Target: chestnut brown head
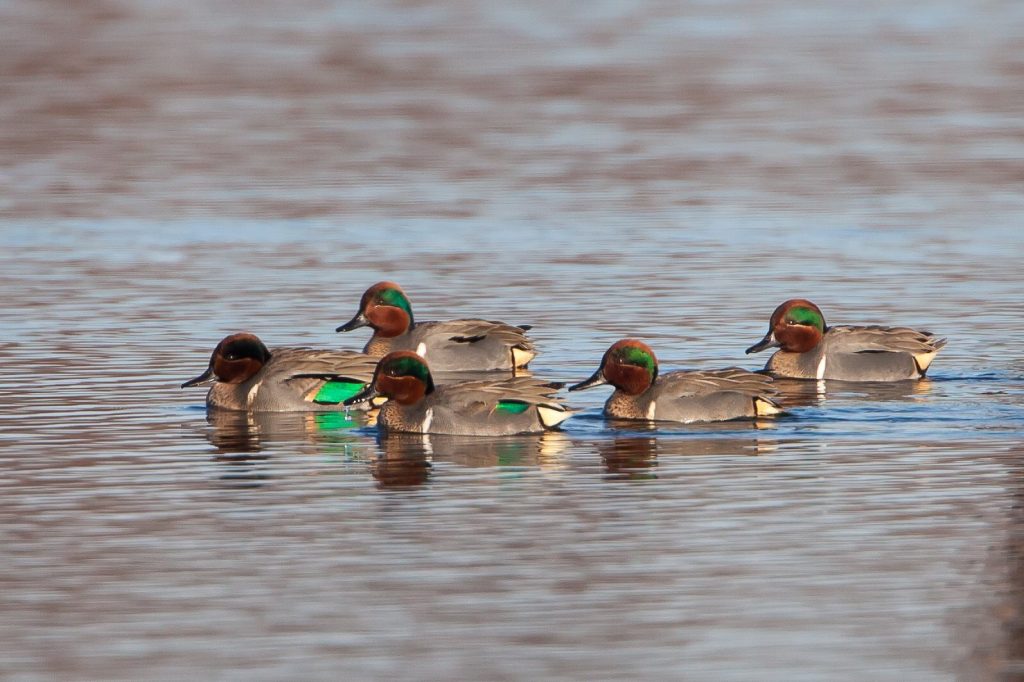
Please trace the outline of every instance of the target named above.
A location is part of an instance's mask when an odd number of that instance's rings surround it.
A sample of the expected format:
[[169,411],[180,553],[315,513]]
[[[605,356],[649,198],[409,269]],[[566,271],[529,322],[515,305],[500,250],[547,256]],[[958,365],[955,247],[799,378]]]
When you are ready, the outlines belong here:
[[243,332],[230,335],[222,340],[213,351],[208,368],[204,373],[182,384],[182,388],[199,385],[216,381],[231,384],[240,384],[255,375],[271,358],[271,353],[258,337],[250,333]]
[[827,329],[824,316],[819,308],[813,303],[805,299],[790,299],[778,306],[771,316],[768,332],[762,340],[746,350],[747,355],[772,347],[779,347],[786,352],[801,353],[808,352],[817,346]]
[[654,382],[658,373],[657,359],[652,349],[644,343],[635,339],[623,339],[612,345],[606,352],[597,371],[588,379],[568,388],[569,391],[582,390],[606,383],[610,384],[630,395],[639,395],[648,389]]
[[372,382],[360,393],[344,401],[345,406],[369,400],[378,395],[382,395],[403,405],[413,405],[435,390],[433,380],[426,362],[422,357],[411,351],[397,351],[387,354],[378,362]]
[[346,332],[365,326],[371,326],[378,335],[386,337],[398,336],[408,331],[415,324],[410,301],[399,285],[389,281],[384,281],[371,286],[362,296],[358,313],[347,323],[338,327],[335,331]]

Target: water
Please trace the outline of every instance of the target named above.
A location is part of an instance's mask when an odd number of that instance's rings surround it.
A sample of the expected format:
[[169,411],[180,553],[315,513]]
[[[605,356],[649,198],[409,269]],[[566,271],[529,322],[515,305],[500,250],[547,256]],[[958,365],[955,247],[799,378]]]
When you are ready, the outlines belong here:
[[[1015,2],[908,3],[688,2],[364,4],[96,2],[61,5],[21,1],[0,5],[0,331],[0,676],[13,679],[89,678],[616,679],[1014,679],[1024,668],[1022,275],[1024,10]],[[783,385],[791,416],[760,428],[745,423],[656,429],[606,424],[599,413],[606,389],[570,395],[579,412],[560,433],[509,439],[403,438],[378,442],[372,430],[335,418],[294,415],[206,418],[202,391],[177,388],[204,368],[214,343],[229,332],[249,328],[272,345],[360,346],[366,334],[335,335],[368,284],[392,277],[409,291],[419,318],[480,315],[534,325],[536,375],[572,382],[589,376],[609,343],[628,334],[648,340],[666,369],[763,363],[742,351],[763,335],[772,308],[791,295],[812,297],[832,323],[900,322],[949,337],[926,381],[900,386]]]

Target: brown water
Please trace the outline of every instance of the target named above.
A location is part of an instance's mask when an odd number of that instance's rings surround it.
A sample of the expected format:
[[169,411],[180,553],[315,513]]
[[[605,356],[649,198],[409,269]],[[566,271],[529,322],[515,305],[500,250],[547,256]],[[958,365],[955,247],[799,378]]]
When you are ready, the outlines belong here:
[[[322,3],[14,0],[0,5],[0,678],[176,678],[865,680],[1015,679],[1024,674],[1024,306],[1020,299],[1024,250],[1024,5],[1016,2],[730,2]],[[600,417],[602,389],[570,396],[581,413],[554,435],[506,439],[403,438],[378,442],[373,431],[334,417],[206,418],[201,392],[177,389],[205,366],[211,346],[229,331],[252,329],[271,344],[360,345],[366,334],[335,335],[367,285],[386,276],[404,284],[421,318],[480,315],[536,325],[536,374],[566,381],[588,377],[608,343],[629,334],[650,340],[666,368],[758,364],[741,352],[763,334],[771,308],[793,294],[814,298],[832,322],[893,322],[929,328],[950,338],[926,382],[895,386],[783,386],[792,416],[763,429],[743,424],[648,429],[608,426]]]

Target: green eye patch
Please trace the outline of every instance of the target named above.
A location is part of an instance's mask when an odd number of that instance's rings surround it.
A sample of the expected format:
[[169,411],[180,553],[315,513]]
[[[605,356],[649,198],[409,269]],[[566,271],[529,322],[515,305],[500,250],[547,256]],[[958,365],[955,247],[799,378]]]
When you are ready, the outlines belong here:
[[378,300],[382,303],[389,306],[397,307],[405,311],[409,316],[411,321],[413,315],[411,305],[407,297],[400,290],[394,289],[385,289],[380,291],[377,295]]
[[824,322],[822,316],[816,311],[810,308],[804,307],[796,307],[789,310],[786,316],[787,321],[792,321],[798,324],[813,326],[824,332]]
[[619,357],[624,363],[645,368],[651,377],[654,377],[656,369],[656,362],[653,356],[643,349],[634,347],[626,347],[620,351]]

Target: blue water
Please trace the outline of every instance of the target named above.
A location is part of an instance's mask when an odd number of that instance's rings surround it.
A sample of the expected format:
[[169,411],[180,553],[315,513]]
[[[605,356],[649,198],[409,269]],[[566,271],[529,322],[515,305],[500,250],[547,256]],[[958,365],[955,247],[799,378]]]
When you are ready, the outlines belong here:
[[[797,2],[530,4],[185,5],[160,1],[53,6],[18,1],[0,7],[0,273],[0,677],[15,679],[178,679],[183,678],[864,680],[1011,679],[1021,671],[1024,388],[1022,276],[1021,8],[1015,3],[842,3],[819,7]],[[769,423],[650,427],[606,423],[599,413],[607,388],[566,396],[577,413],[559,433],[503,439],[379,438],[354,415],[207,416],[201,391],[178,388],[202,370],[219,338],[246,328],[273,345],[361,347],[367,330],[335,335],[368,285],[385,277],[402,283],[420,319],[479,316],[533,325],[535,375],[574,382],[590,376],[610,342],[634,335],[653,345],[663,368],[759,367],[767,356],[746,356],[778,302],[797,295],[814,299],[832,324],[883,323],[927,328],[949,339],[924,381],[896,385],[780,384],[789,415]],[[42,30],[67,47],[56,53],[31,37]]]

